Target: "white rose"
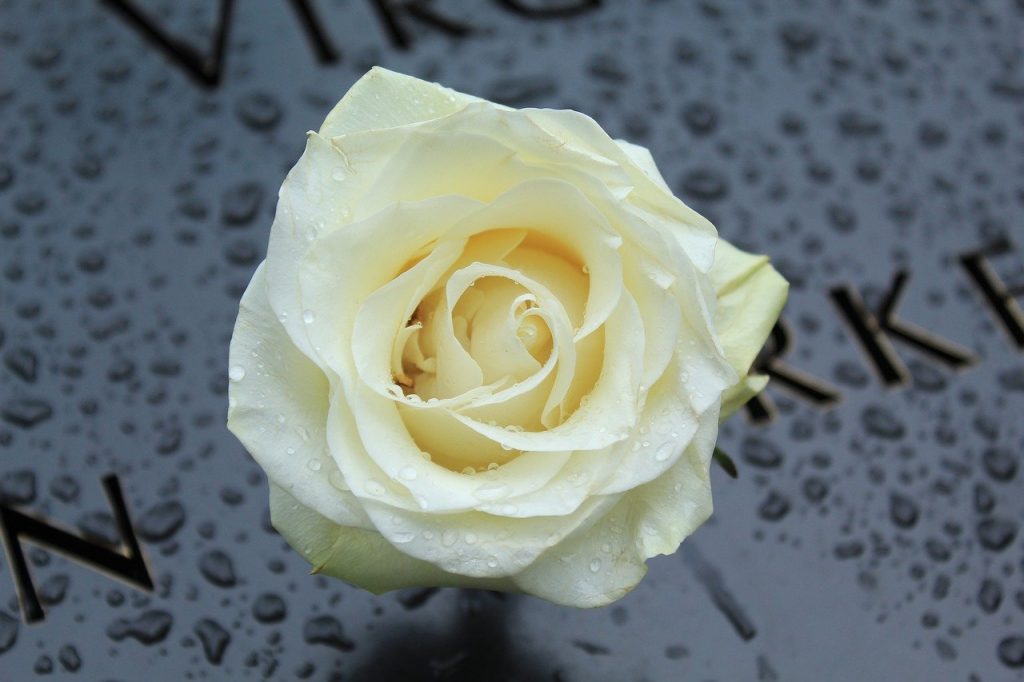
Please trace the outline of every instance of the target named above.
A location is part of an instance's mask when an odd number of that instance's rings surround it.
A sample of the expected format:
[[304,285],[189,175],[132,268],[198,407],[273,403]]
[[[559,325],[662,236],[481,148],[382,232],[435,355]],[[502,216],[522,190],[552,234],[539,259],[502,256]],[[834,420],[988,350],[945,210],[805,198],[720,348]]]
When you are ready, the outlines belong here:
[[742,253],[720,239],[710,223],[673,196],[646,149],[610,138],[593,120],[575,111],[509,108],[376,67],[356,83],[329,115],[282,186],[267,254],[244,293],[230,348],[228,425],[269,476],[272,523],[316,570],[378,593],[406,586],[467,586],[529,593],[568,606],[600,606],[620,598],[642,579],[649,556],[670,553],[712,513],[709,467],[720,421],[765,385],[747,371],[783,305],[788,286],[763,257]]

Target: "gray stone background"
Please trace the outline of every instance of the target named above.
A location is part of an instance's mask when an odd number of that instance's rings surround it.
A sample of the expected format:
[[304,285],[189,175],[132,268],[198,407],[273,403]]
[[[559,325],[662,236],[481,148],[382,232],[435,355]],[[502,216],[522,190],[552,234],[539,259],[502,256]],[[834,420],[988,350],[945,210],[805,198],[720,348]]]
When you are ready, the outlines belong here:
[[[0,679],[179,680],[1017,680],[1024,679],[1023,474],[1024,360],[957,262],[960,255],[1008,237],[1015,249],[991,262],[1005,282],[1024,284],[1024,2],[1007,0],[606,1],[570,17],[537,19],[510,10],[575,6],[581,2],[437,0],[428,7],[472,31],[457,38],[399,8],[395,15],[408,45],[400,47],[371,0],[314,0],[309,4],[337,59],[326,60],[303,28],[294,1],[246,0],[235,3],[217,84],[203,84],[102,0],[0,0],[0,502],[111,543],[118,537],[99,479],[117,473],[157,587],[149,594],[36,547],[27,551],[47,618],[34,626],[23,623],[8,560],[0,560]],[[264,475],[225,428],[226,353],[240,293],[263,255],[279,185],[332,104],[373,63],[516,106],[573,107],[594,117],[614,135],[648,146],[678,196],[712,218],[730,241],[770,255],[793,284],[785,319],[792,336],[787,362],[841,391],[839,405],[819,409],[777,385],[768,391],[779,412],[769,425],[737,416],[724,428],[721,443],[741,468],[738,481],[714,472],[716,514],[675,556],[652,559],[647,579],[620,603],[598,610],[569,610],[531,598],[445,590],[409,591],[377,597],[318,576],[269,528]],[[974,365],[955,371],[899,342],[894,347],[912,371],[909,383],[886,389],[828,297],[829,288],[847,284],[875,302],[901,267],[912,274],[899,314],[977,355]],[[217,1],[134,0],[160,30],[208,58],[218,25]]]

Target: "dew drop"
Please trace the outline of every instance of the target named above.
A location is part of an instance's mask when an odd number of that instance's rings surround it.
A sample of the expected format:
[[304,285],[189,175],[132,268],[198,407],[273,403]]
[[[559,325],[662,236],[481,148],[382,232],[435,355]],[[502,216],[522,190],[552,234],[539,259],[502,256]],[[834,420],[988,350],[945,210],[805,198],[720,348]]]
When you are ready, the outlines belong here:
[[329,483],[335,488],[341,490],[346,490],[347,488],[342,474],[336,469],[329,472],[328,479]]
[[410,481],[414,480],[418,477],[418,473],[417,469],[411,466],[404,466],[399,472],[399,477],[404,480]]
[[232,365],[229,370],[229,379],[234,382],[238,382],[244,379],[246,374],[245,368],[240,365]]
[[452,529],[446,529],[442,534],[442,539],[441,537],[442,544],[446,547],[451,547],[456,543],[458,539],[458,532]]
[[382,495],[385,491],[384,486],[378,481],[374,479],[370,479],[364,484],[364,488],[367,493],[371,495],[378,496]]
[[312,310],[306,309],[302,313],[303,322],[308,325],[313,323],[315,319],[315,315]]
[[310,459],[307,464],[309,469],[315,472],[321,470],[322,466],[320,459]]
[[478,538],[474,533],[468,533],[464,536],[464,540],[466,544],[472,545],[476,543]]
[[666,442],[661,445],[657,449],[654,456],[656,461],[665,461],[671,457],[673,453],[673,442]]
[[589,563],[589,568],[592,573],[598,573],[601,568],[601,563],[602,563],[600,559],[595,558]]

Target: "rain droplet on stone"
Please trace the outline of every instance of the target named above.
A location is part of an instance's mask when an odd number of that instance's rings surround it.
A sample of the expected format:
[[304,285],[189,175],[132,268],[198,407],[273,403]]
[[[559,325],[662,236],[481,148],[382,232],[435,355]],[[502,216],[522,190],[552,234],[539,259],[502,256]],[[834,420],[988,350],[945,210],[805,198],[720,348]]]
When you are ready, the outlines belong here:
[[199,562],[199,568],[202,575],[211,583],[220,587],[231,587],[237,583],[232,560],[222,550],[210,550],[201,556]]
[[318,616],[307,621],[303,629],[303,636],[306,642],[312,644],[322,644],[343,651],[351,651],[355,647],[354,643],[345,637],[340,621],[332,616]]
[[287,611],[285,602],[280,596],[270,593],[264,593],[254,601],[252,609],[255,619],[259,622],[265,624],[273,624],[281,621],[286,617]]
[[116,641],[120,641],[129,637],[133,638],[145,645],[153,645],[164,640],[172,627],[173,619],[170,613],[160,610],[147,610],[134,619],[121,618],[114,621],[106,630],[107,636]]
[[206,659],[213,664],[219,664],[231,639],[230,634],[217,622],[209,618],[204,618],[197,622],[193,630],[200,640]]
[[169,500],[157,504],[146,511],[138,520],[138,530],[141,537],[149,542],[158,542],[169,539],[185,523],[185,510],[179,501]]
[[978,538],[983,547],[991,551],[1002,551],[1012,543],[1017,533],[1017,525],[1012,519],[992,517],[984,519],[978,523],[977,528]]

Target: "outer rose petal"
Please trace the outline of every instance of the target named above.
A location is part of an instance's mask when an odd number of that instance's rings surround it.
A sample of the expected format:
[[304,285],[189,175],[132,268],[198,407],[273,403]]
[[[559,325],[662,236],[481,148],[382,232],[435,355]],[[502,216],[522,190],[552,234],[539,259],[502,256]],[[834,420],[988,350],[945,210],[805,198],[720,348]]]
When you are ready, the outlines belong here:
[[361,131],[395,127],[422,122],[451,114],[469,103],[482,100],[475,97],[429,82],[375,66],[356,82],[327,116],[319,132],[326,137],[334,137]]
[[287,489],[306,504],[314,506],[333,521],[357,527],[372,527],[365,513],[352,493],[331,484],[331,479],[342,481],[329,451],[325,429],[329,394],[327,380],[319,368],[296,348],[270,308],[267,300],[265,270],[261,263],[243,295],[230,347],[230,369],[228,428],[235,434],[273,482]]
[[767,256],[750,254],[736,248],[724,240],[719,240],[715,262],[709,274],[718,299],[715,315],[715,324],[726,357],[743,380],[723,395],[722,419],[726,418],[766,386],[767,380],[761,377],[746,375],[775,323],[787,298],[789,285],[769,263]]
[[396,549],[377,532],[338,525],[300,502],[277,485],[270,483],[270,507],[272,524],[293,547],[313,566],[313,571],[341,579],[377,594],[409,586],[455,586],[515,592],[519,591],[511,580],[499,578],[477,578],[446,572],[428,562],[416,559]]
[[615,142],[640,169],[648,178],[667,192],[672,192],[658,169],[651,153],[646,147],[640,146],[621,139],[616,139]]
[[645,560],[657,554],[669,554],[711,515],[712,506],[708,469],[717,431],[717,419],[712,418],[704,421],[684,455],[662,476],[623,495],[615,507],[591,526],[582,528],[544,554],[512,579],[521,590],[559,604],[580,607],[604,606],[621,598],[633,588],[647,572]]

